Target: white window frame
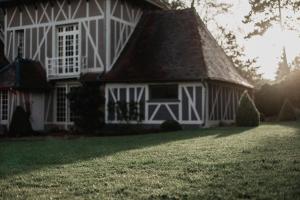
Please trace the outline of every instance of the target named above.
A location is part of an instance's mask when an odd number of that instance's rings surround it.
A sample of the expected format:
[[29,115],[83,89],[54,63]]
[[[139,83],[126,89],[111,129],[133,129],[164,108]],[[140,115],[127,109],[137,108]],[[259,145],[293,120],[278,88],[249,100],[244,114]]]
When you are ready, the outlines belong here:
[[[60,123],[60,122],[64,123],[67,122],[67,106],[66,101],[67,103],[67,96],[66,98],[67,92],[67,87],[63,86],[57,86],[55,90],[55,95],[56,99],[55,103],[56,111],[55,109],[56,114],[55,117],[55,121]],[[58,95],[58,90],[60,89],[64,89],[64,91],[63,95],[65,95],[65,98],[64,98],[62,103],[64,104],[64,108],[59,108],[58,104],[58,100],[59,96]],[[59,116],[60,112],[59,113],[59,109],[62,109],[62,112],[64,112],[64,116]],[[60,117],[64,118],[64,120],[59,120]]]
[[[80,35],[79,24],[67,24],[63,25],[60,25],[56,27],[56,39],[55,37],[56,43],[56,56],[58,60],[58,64],[61,68],[61,70],[60,74],[76,74],[79,72],[80,62],[80,54],[79,56],[80,48],[80,40],[79,42]],[[73,48],[73,50],[69,49],[69,51],[68,51],[66,43],[67,43],[67,38],[71,36],[72,35],[73,39],[69,41],[74,43],[72,44],[74,45],[68,46]],[[60,42],[59,38],[62,37],[62,46],[60,46]],[[72,30],[68,30],[68,28],[72,28]],[[62,53],[60,56],[60,51],[62,51]],[[67,55],[68,53],[73,55]]]
[[[0,91],[0,121],[2,124],[6,124],[8,122],[9,118],[9,94],[8,90],[2,90],[4,91]],[[3,110],[3,106],[6,106],[6,114],[5,112],[6,118],[4,118],[3,113],[4,115]],[[4,95],[5,97],[6,95],[6,99],[4,99]],[[4,94],[5,92],[5,95]]]
[[65,88],[66,94],[66,95],[71,91],[71,87],[72,88],[80,87],[80,84],[76,83],[59,83],[61,84],[57,84],[54,91],[55,92],[54,97],[54,118],[55,124],[61,124],[66,126],[69,125],[73,125],[74,123],[75,122],[71,121],[71,116],[70,103],[67,97],[66,96],[65,103],[65,121],[58,121],[57,102],[58,99],[57,94],[57,88]]

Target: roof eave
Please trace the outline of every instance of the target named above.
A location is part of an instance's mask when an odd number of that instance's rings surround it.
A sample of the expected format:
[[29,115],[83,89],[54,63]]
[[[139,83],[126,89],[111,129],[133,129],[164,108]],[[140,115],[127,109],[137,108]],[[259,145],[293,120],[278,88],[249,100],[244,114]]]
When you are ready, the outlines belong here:
[[216,79],[212,78],[208,78],[190,79],[172,79],[158,80],[160,79],[154,80],[101,80],[101,78],[97,81],[104,83],[112,83],[110,84],[119,83],[129,83],[134,84],[134,83],[138,84],[145,83],[158,83],[183,82],[190,82],[188,83],[195,82],[212,81],[216,81],[223,82],[229,84],[239,85],[244,87],[246,88],[253,89],[254,87],[255,86],[246,83],[242,83],[234,82],[226,80],[221,80],[217,78]]

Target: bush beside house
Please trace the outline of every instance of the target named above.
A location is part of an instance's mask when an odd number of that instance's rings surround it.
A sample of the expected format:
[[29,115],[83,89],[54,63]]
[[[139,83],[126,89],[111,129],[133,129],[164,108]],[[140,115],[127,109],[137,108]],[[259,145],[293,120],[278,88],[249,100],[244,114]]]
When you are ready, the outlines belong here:
[[242,96],[241,97],[238,107],[236,119],[236,122],[238,126],[245,126],[249,127],[258,126],[260,122],[260,116],[259,112],[256,107],[254,103],[247,92],[244,92]]
[[98,86],[84,85],[76,89],[75,89],[68,94],[68,97],[70,101],[70,108],[73,113],[74,120],[76,128],[80,131],[95,131],[102,127],[104,123],[104,103],[105,101],[100,88]]
[[21,106],[17,106],[13,114],[9,129],[9,135],[12,136],[29,136],[33,134],[33,132],[31,124],[29,119],[29,115]]

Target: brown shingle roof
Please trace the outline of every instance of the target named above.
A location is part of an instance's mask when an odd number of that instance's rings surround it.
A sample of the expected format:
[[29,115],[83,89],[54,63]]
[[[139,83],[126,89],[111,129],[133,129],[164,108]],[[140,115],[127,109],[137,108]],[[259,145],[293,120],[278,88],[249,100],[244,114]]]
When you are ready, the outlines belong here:
[[19,81],[18,79],[16,71],[17,67],[17,61],[14,62],[0,69],[0,88],[13,88],[19,90],[23,90],[35,92],[43,91],[49,89],[49,85],[46,78],[46,73],[44,69],[39,62],[28,60],[21,59],[19,62],[20,64],[20,72]]
[[205,26],[194,9],[187,9],[176,11],[155,11],[144,14],[139,24],[124,50],[115,64],[111,71],[103,76],[102,80],[106,82],[128,82],[183,81],[197,81],[205,79],[224,81],[242,85],[248,87],[252,87],[252,85],[238,73],[232,62],[226,55],[223,50],[217,43]]

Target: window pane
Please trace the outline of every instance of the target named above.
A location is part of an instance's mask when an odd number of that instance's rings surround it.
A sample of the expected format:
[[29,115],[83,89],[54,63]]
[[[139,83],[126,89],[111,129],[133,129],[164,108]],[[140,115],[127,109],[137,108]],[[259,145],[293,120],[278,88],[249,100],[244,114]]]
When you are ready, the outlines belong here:
[[8,120],[8,91],[1,91],[0,94],[0,119],[3,120]]
[[[77,116],[75,114],[70,107],[70,106],[69,104],[69,108],[70,112],[69,110],[70,116],[70,122],[74,122]],[[70,87],[70,91],[68,92],[73,92],[77,90],[79,87],[75,86],[71,86],[73,87]],[[69,103],[70,105],[70,102]]]
[[66,88],[64,87],[58,87],[56,90],[56,109],[57,115],[56,115],[58,123],[59,122],[65,122],[66,120]]
[[17,32],[16,30],[17,45],[18,53],[22,58],[24,55],[24,30],[19,30]]
[[[56,28],[58,29],[57,35],[58,43],[57,47],[58,53],[58,57],[74,57],[74,55],[78,56],[79,40],[79,34],[78,25],[69,25],[65,26]],[[67,71],[69,71],[69,67],[70,63],[69,64],[67,60],[64,61],[67,62],[63,64],[66,65]]]
[[168,99],[177,100],[178,98],[178,85],[154,85],[150,86],[150,100],[155,100]]

